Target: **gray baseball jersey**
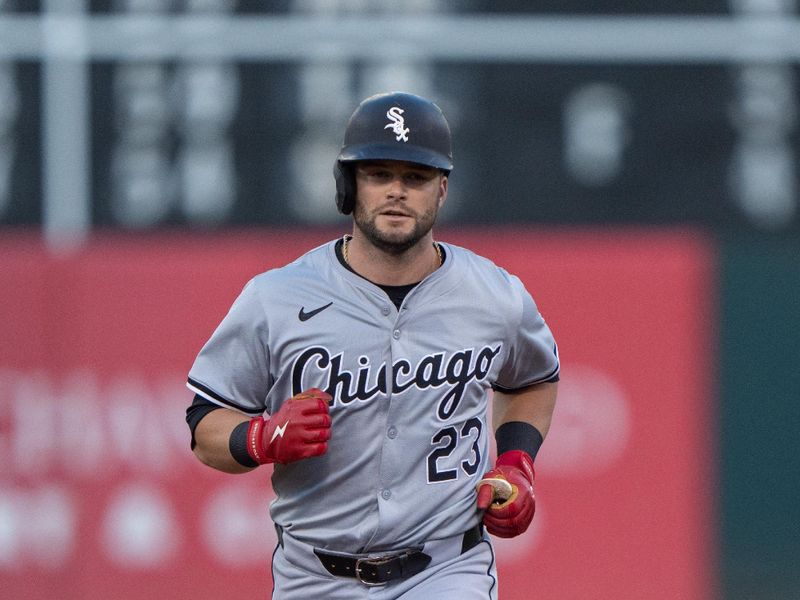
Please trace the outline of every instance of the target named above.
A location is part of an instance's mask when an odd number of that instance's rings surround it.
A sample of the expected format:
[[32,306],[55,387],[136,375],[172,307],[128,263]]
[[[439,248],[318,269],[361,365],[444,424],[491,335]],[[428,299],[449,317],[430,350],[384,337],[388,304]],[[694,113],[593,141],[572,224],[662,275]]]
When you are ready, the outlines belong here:
[[208,400],[251,416],[274,413],[288,397],[313,386],[331,393],[332,434],[326,455],[274,467],[273,487],[277,497],[271,506],[272,519],[294,538],[318,547],[353,552],[406,547],[460,534],[478,522],[475,485],[489,465],[488,401],[492,389],[516,389],[557,378],[559,362],[554,338],[522,282],[488,260],[462,248],[445,243],[447,261],[408,293],[399,311],[380,288],[345,268],[337,259],[334,240],[311,251],[289,265],[256,276],[246,286],[198,356],[189,374],[189,387]]

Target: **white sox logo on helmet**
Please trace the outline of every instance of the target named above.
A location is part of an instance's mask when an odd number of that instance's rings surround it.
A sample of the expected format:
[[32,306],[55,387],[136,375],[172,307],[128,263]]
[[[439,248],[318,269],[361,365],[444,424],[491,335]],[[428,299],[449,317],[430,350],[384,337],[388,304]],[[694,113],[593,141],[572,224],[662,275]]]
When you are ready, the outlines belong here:
[[405,127],[405,122],[402,114],[404,110],[396,106],[394,106],[387,111],[386,116],[391,122],[384,127],[384,129],[391,129],[396,136],[396,141],[400,141],[407,142],[410,129]]
[[361,366],[356,374],[342,367],[343,351],[332,356],[329,350],[320,346],[310,347],[298,355],[292,370],[292,382],[293,394],[298,393],[312,381],[319,381],[313,374],[304,382],[314,364],[327,380],[320,387],[332,396],[336,402],[346,406],[355,400],[369,401],[378,394],[387,392],[387,367],[391,373],[391,389],[396,395],[413,386],[419,389],[438,388],[446,384],[451,386],[439,403],[437,414],[442,421],[449,419],[458,407],[468,383],[483,380],[489,372],[493,362],[500,352],[502,343],[493,348],[488,346],[479,349],[471,348],[451,353],[439,352],[422,357],[415,366],[405,359],[397,359],[389,368],[385,362],[380,365],[375,374],[367,356],[360,356],[358,361]]

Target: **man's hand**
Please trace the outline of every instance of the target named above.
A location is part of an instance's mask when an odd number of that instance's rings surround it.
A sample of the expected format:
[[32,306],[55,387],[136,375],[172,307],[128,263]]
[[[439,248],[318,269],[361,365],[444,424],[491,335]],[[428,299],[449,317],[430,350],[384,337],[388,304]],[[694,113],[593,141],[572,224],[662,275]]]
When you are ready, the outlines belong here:
[[331,435],[331,421],[329,410],[330,395],[315,387],[289,398],[274,415],[267,419],[260,417],[251,420],[247,431],[247,450],[252,459],[260,464],[273,463],[285,464],[295,461],[324,454],[327,450],[327,443]]
[[478,492],[477,507],[484,512],[483,522],[489,532],[499,537],[508,538],[514,537],[526,531],[533,518],[535,511],[534,481],[535,473],[532,458],[526,453],[519,450],[511,450],[498,457],[495,468],[486,473],[477,486]]

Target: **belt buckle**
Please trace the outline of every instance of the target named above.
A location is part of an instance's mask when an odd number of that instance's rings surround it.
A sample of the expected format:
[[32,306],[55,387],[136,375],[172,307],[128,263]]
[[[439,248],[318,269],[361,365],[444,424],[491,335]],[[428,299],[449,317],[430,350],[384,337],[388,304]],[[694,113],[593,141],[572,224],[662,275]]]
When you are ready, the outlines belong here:
[[364,579],[361,574],[361,564],[367,564],[377,566],[387,563],[396,558],[396,555],[384,555],[386,556],[370,557],[356,559],[355,569],[355,579],[366,586],[377,586],[384,585],[386,582],[374,581],[369,581]]

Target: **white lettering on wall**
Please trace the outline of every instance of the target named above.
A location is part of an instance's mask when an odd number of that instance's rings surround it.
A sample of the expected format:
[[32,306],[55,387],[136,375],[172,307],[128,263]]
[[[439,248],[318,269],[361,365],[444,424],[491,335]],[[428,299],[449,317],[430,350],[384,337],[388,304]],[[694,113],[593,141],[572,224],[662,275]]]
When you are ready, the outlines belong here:
[[57,375],[42,370],[28,371],[0,369],[0,502],[0,572],[34,567],[46,571],[61,569],[79,556],[98,555],[116,569],[137,571],[160,568],[181,562],[194,535],[206,543],[190,551],[211,557],[221,565],[241,567],[243,558],[249,566],[266,564],[277,540],[267,510],[273,495],[265,480],[267,470],[248,477],[233,477],[214,472],[194,458],[189,447],[190,434],[184,416],[192,394],[184,387],[184,373],[174,373],[155,377],[133,372],[102,377],[89,369]]

